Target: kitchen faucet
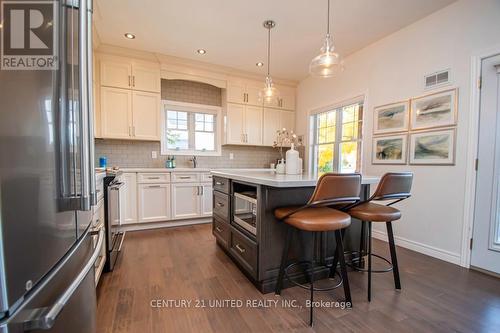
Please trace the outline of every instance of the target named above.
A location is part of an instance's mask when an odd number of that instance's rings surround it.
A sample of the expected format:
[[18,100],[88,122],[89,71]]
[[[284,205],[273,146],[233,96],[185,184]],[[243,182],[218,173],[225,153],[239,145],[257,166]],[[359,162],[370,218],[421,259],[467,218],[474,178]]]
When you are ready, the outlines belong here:
[[195,156],[191,156],[193,157],[189,160],[193,163],[193,168],[197,168],[197,157]]

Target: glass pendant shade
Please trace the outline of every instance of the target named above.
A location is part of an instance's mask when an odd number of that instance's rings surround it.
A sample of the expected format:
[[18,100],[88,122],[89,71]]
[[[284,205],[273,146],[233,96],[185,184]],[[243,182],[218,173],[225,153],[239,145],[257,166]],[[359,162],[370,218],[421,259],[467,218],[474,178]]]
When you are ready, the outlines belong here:
[[323,46],[321,49],[321,53],[317,56],[311,61],[309,70],[311,75],[319,77],[333,77],[339,72],[343,70],[343,62],[340,57],[338,53],[334,52],[334,48],[332,39],[330,35],[327,35],[324,42]]
[[262,101],[267,104],[275,104],[279,99],[279,92],[277,88],[274,85],[270,76],[266,76],[266,79],[264,87],[259,93],[259,100]]

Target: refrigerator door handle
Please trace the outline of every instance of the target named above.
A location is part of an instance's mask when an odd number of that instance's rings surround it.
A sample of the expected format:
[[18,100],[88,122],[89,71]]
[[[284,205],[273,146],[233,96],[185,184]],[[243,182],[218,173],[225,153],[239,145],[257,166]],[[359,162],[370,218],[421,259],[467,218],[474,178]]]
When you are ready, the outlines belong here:
[[[84,280],[89,272],[94,268],[95,262],[100,254],[102,244],[104,240],[104,230],[102,227],[99,232],[99,237],[96,245],[93,254],[74,280],[52,306],[43,308],[35,309],[32,310],[31,315],[23,324],[24,331],[43,330],[50,330],[56,322],[58,316],[61,312],[66,304]],[[78,249],[78,245],[77,247],[74,249]],[[82,239],[86,237],[82,237]]]
[[93,43],[92,20],[93,2],[92,0],[88,0],[87,9],[85,13],[87,24],[87,44],[86,48],[87,56],[87,79],[88,89],[87,87],[88,101],[87,109],[88,115],[88,128],[89,134],[88,138],[89,154],[90,190],[90,203],[93,207],[97,204],[96,185],[95,181],[94,140],[94,107],[93,84]]
[[80,130],[81,150],[80,148],[81,158],[80,174],[81,180],[81,203],[80,210],[88,212],[91,208],[92,197],[91,199],[90,160],[90,148],[89,117],[88,72],[88,37],[87,35],[88,31],[87,26],[88,24],[87,1],[81,1],[79,11],[79,32],[80,34],[78,43],[79,57],[79,95],[80,117]]

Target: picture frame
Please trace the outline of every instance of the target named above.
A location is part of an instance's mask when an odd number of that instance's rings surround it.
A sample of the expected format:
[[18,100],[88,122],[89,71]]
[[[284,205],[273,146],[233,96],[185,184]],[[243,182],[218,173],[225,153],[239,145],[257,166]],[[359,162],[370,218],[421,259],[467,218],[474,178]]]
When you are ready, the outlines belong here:
[[410,107],[410,100],[406,100],[402,101],[378,106],[374,108],[374,116],[373,133],[374,135],[381,134],[404,132],[408,131],[409,127]]
[[410,115],[410,130],[412,131],[455,126],[457,122],[458,96],[458,88],[454,88],[411,99]]
[[386,136],[373,137],[372,160],[372,164],[407,164],[407,144],[408,136],[405,132],[405,134]]
[[411,165],[455,165],[456,128],[448,128],[446,129],[416,132],[410,134],[410,156],[409,160]]

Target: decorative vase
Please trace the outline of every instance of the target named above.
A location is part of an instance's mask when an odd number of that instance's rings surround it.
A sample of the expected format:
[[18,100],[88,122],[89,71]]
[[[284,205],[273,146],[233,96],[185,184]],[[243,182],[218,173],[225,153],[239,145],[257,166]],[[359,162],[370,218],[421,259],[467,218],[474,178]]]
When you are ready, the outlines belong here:
[[286,172],[285,162],[284,159],[280,159],[278,162],[277,166],[276,164],[276,169],[275,169],[277,174],[285,174]]
[[298,151],[294,149],[294,143],[291,144],[291,149],[286,152],[286,174],[295,175],[299,173],[298,171],[299,167],[299,155]]

